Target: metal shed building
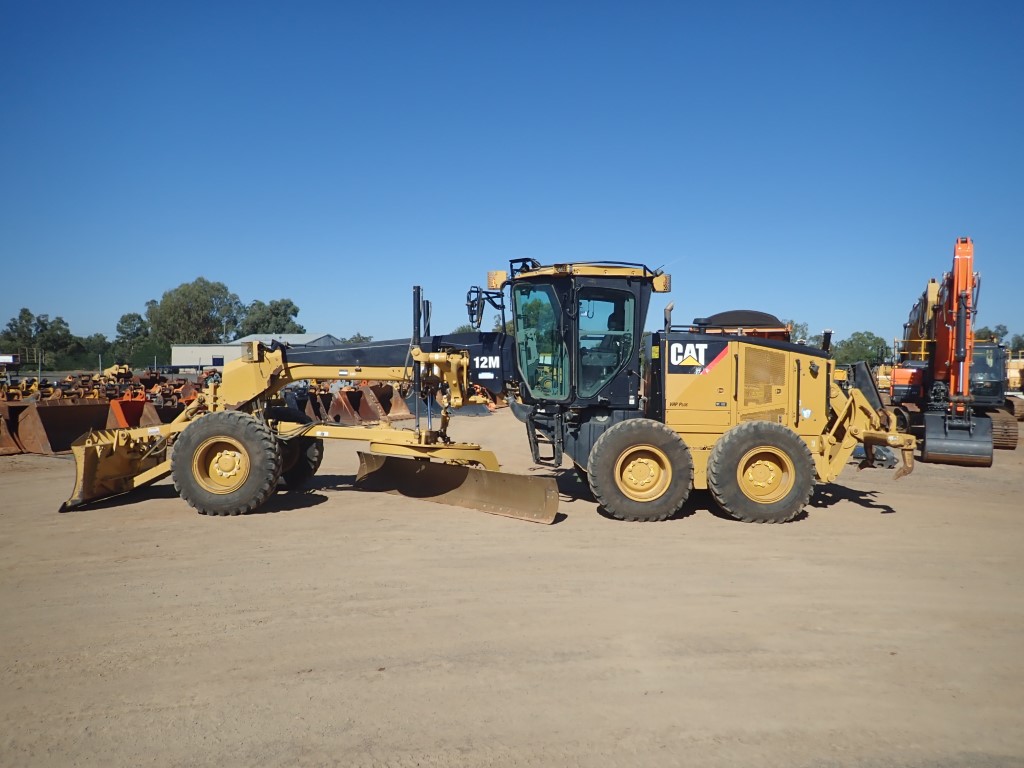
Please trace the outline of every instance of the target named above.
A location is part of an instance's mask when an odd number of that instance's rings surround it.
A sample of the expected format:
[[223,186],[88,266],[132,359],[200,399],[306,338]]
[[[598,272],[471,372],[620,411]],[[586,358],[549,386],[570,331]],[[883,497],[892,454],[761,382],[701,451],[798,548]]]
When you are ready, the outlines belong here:
[[228,343],[218,344],[193,344],[171,345],[171,365],[180,368],[206,368],[211,367],[220,368],[226,363],[241,357],[241,346],[242,342],[261,341],[268,343],[272,340],[297,346],[301,345],[331,347],[341,345],[342,341],[330,334],[314,333],[304,333],[300,334],[253,334]]

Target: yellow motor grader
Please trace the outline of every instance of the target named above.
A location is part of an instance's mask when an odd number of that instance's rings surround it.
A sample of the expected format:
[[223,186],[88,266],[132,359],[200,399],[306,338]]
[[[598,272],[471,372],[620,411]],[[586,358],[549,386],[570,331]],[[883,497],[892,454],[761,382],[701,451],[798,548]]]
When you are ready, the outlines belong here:
[[476,290],[476,316],[488,302],[502,307],[506,289],[511,295],[515,356],[512,409],[525,424],[535,462],[559,466],[567,454],[604,509],[615,518],[638,521],[664,520],[680,509],[692,489],[708,489],[723,510],[739,520],[768,523],[790,521],[808,504],[815,482],[834,482],[858,445],[864,444],[868,458],[861,466],[872,465],[875,449],[896,449],[903,457],[897,478],[913,470],[914,437],[897,432],[895,416],[883,407],[867,366],[861,362],[848,373],[837,369],[827,350],[789,342],[788,334],[764,333],[763,329],[785,327],[778,319],[756,311],[727,312],[680,327],[672,326],[670,304],[661,330],[646,335],[644,328],[651,293],[670,291],[670,277],[639,264],[606,263],[542,265],[528,258],[510,261],[510,271],[489,273],[488,291]]
[[514,260],[508,272],[490,273],[487,289],[473,288],[466,299],[471,322],[478,330],[488,305],[499,310],[505,328],[506,290],[510,291],[513,333],[479,332],[422,338],[420,289],[414,289],[414,338],[331,350],[246,343],[243,358],[224,367],[222,381],[209,383],[174,423],[146,428],[98,431],[83,436],[73,448],[77,467],[76,489],[63,509],[124,492],[171,475],[178,493],[202,514],[241,514],[259,508],[282,480],[287,488],[301,487],[319,468],[325,438],[370,441],[370,452],[360,454],[359,484],[374,490],[391,490],[538,522],[553,522],[559,496],[553,479],[502,473],[492,452],[448,438],[448,409],[440,417],[439,427],[400,429],[382,412],[379,422],[349,427],[304,416],[283,397],[289,385],[309,379],[411,382],[414,392],[443,393],[451,407],[507,396],[513,412],[525,424],[534,462],[559,467],[567,454],[603,508],[614,518],[638,521],[666,520],[682,506],[693,488],[708,489],[724,511],[746,522],[785,522],[806,507],[816,482],[834,482],[858,445],[896,449],[904,460],[897,477],[912,471],[914,437],[897,432],[893,415],[883,408],[866,365],[853,366],[852,377],[837,368],[829,353],[757,331],[782,324],[764,313],[726,313],[676,328],[667,310],[663,329],[646,335],[644,325],[652,292],[669,291],[670,276],[638,264],[604,263],[542,265],[532,260]]

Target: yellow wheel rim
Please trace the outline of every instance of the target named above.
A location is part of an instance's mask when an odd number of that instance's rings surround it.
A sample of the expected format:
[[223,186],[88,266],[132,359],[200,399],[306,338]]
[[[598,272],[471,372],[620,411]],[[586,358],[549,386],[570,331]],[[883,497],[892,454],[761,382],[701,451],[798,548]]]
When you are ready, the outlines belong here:
[[193,455],[192,468],[193,477],[206,491],[216,494],[228,494],[240,488],[249,476],[250,466],[248,454],[239,442],[227,436],[218,436],[207,440],[200,445]]
[[649,445],[637,445],[629,448],[620,455],[615,466],[615,478],[618,489],[629,499],[640,502],[647,502],[658,498],[664,494],[670,485],[672,477],[672,467],[667,455],[659,448]]
[[737,469],[737,478],[740,488],[746,497],[759,503],[770,504],[784,498],[794,486],[795,478],[795,467],[790,457],[782,450],[769,446],[761,446],[748,451],[742,458]]

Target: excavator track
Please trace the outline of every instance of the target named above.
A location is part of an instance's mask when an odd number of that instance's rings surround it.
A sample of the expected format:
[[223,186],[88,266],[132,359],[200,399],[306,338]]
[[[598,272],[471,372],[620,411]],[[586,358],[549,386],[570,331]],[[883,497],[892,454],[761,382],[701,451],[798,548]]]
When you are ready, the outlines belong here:
[[987,413],[992,423],[993,448],[1005,450],[1015,450],[1018,443],[1018,422],[1016,417],[1006,410],[998,409]]
[[1024,397],[1007,397],[1006,402],[1008,407],[1012,412],[1017,421],[1024,421]]

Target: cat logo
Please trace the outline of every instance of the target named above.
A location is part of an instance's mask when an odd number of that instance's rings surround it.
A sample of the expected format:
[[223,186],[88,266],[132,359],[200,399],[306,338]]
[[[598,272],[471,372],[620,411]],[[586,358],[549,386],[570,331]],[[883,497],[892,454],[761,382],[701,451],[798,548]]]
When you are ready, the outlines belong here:
[[670,345],[669,356],[671,365],[688,367],[701,366],[705,366],[705,356],[708,345],[707,343],[674,343]]
[[714,366],[723,355],[728,344],[724,342],[673,342],[668,345],[668,368],[671,373],[699,374]]

